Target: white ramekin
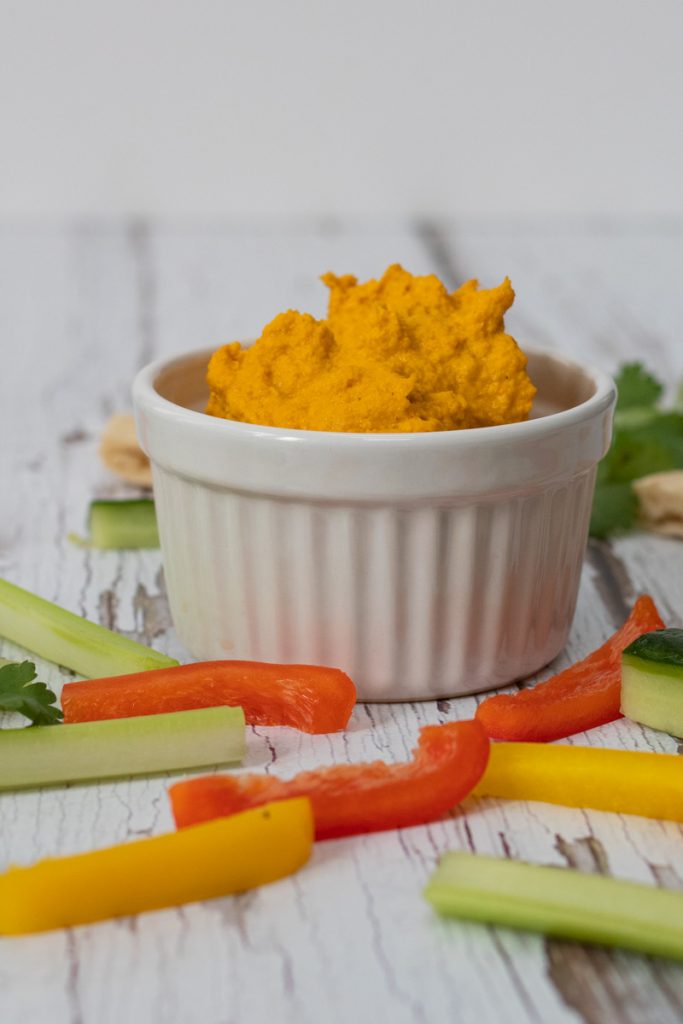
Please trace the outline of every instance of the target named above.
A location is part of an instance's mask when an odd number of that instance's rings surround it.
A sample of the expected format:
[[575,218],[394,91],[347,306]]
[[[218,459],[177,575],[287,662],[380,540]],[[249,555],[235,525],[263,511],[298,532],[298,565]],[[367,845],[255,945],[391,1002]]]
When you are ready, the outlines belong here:
[[534,418],[524,423],[477,429],[416,434],[350,434],[271,428],[213,418],[201,412],[206,400],[205,370],[210,352],[197,352],[149,365],[138,374],[133,389],[140,443],[151,459],[164,565],[172,614],[181,641],[198,659],[230,658],[325,664],[342,668],[355,680],[361,700],[389,701],[449,697],[497,687],[538,670],[562,649],[573,617],[593,495],[596,464],[609,447],[615,387],[608,375],[550,354],[529,352],[529,373],[539,389]]

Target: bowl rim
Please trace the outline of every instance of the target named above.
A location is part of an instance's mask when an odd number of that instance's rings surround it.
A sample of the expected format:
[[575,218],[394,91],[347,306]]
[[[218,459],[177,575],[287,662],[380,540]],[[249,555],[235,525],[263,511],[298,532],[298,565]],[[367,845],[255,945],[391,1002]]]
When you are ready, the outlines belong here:
[[568,409],[513,423],[450,430],[403,432],[358,432],[326,431],[270,426],[226,419],[188,408],[162,396],[155,387],[158,376],[173,366],[204,355],[208,359],[215,349],[196,349],[152,361],[137,372],[133,384],[134,403],[166,419],[186,422],[188,426],[203,431],[223,432],[226,437],[266,440],[272,442],[296,442],[327,449],[349,444],[403,448],[425,445],[437,447],[453,445],[465,447],[490,442],[520,441],[540,438],[571,427],[605,413],[616,400],[617,389],[613,379],[607,372],[591,364],[584,364],[551,350],[525,347],[524,355],[548,359],[568,371],[583,374],[595,384],[595,392],[582,402]]

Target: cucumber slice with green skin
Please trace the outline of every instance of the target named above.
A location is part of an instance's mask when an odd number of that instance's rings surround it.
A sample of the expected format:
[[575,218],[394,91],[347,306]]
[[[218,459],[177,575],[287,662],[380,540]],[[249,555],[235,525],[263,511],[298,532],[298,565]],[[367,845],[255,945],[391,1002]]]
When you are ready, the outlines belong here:
[[175,666],[177,661],[76,615],[7,581],[0,579],[0,636],[48,660],[71,669],[83,676],[93,678],[135,673],[152,669]]
[[90,546],[94,548],[107,549],[134,549],[159,548],[159,539],[154,502],[148,499],[120,500],[115,501],[101,500],[93,501],[90,506],[89,519]]
[[245,748],[245,719],[241,708],[221,706],[210,708],[123,719],[117,719],[71,725],[41,726],[0,730],[0,792],[44,786],[142,775],[237,763],[243,759]]
[[540,866],[467,853],[448,853],[443,858],[425,890],[426,899],[443,915],[538,932],[550,936],[626,948],[644,953],[683,959],[683,892],[675,892],[561,868]]
[[634,641],[622,654],[621,711],[627,717],[642,724],[683,738],[683,629],[668,628],[645,634]]

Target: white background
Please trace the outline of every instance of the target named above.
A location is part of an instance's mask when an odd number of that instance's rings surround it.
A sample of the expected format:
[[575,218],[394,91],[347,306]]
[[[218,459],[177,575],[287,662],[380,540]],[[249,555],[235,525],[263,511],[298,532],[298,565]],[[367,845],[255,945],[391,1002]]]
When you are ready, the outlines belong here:
[[405,0],[253,0],[237,3],[226,0],[0,0],[0,217],[22,220],[47,216],[139,214],[182,216],[401,215],[683,215],[683,4],[677,0],[490,0],[409,2]]

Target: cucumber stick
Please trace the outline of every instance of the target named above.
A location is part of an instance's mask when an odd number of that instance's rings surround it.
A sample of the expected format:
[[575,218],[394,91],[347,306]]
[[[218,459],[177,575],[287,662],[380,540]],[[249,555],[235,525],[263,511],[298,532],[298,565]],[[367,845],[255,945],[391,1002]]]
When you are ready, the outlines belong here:
[[177,661],[76,615],[7,581],[0,579],[0,636],[48,660],[71,669],[81,675],[90,678],[127,674],[177,665]]
[[124,549],[159,548],[159,539],[154,502],[148,499],[110,501],[104,500],[93,501],[90,506],[89,519],[90,547],[104,549]]
[[228,764],[241,761],[245,751],[245,721],[241,707],[217,707],[132,718],[69,725],[41,726],[0,730],[0,791],[13,790],[49,785],[124,777]]
[[626,948],[645,953],[683,959],[683,892],[670,891],[561,868],[545,867],[491,857],[458,852],[445,854],[425,891],[426,899],[443,915],[539,932],[551,936]]
[[644,634],[626,648],[622,656],[621,710],[625,716],[644,725],[667,732],[678,737],[683,737],[683,629],[670,628]]

